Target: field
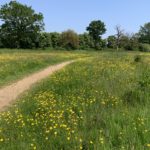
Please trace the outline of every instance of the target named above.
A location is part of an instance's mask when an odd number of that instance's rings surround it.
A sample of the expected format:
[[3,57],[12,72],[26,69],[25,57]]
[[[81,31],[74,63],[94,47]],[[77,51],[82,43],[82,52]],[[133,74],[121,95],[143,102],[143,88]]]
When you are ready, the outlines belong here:
[[59,63],[65,61],[75,59],[75,58],[87,56],[83,53],[81,54],[64,51],[65,52],[58,51],[57,53],[52,51],[51,53],[50,53],[46,51],[40,51],[36,52],[36,50],[28,51],[30,50],[11,50],[3,49],[5,50],[0,50],[0,86],[10,83],[32,73],[33,72],[35,72],[47,66]]
[[[0,149],[7,150],[33,149],[42,150],[74,150],[78,149],[85,150],[141,150],[150,149],[150,65],[150,53],[126,52],[66,52],[67,55],[62,52],[50,52],[40,53],[35,52],[21,53],[16,52],[12,53],[9,51],[0,53],[0,64],[4,70],[13,71],[15,70],[10,68],[11,64],[17,71],[15,74],[5,73],[8,77],[3,79],[4,76],[0,75],[0,81],[1,85],[17,79],[48,65],[60,62],[65,60],[79,58],[78,61],[66,67],[62,70],[34,86],[31,91],[21,96],[13,106],[7,110],[0,113]],[[27,64],[27,66],[20,71],[24,64]],[[3,67],[4,64],[9,64]]]

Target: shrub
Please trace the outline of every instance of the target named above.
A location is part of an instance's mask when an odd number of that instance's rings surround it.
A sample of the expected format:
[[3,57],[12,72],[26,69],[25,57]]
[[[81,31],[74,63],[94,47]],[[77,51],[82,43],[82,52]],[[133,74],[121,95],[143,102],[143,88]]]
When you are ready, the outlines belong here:
[[55,49],[61,46],[60,45],[61,34],[57,32],[51,32],[50,34],[49,32],[51,42],[51,46]]
[[150,44],[140,44],[139,46],[139,50],[143,52],[150,52]]
[[64,31],[61,35],[61,46],[67,49],[77,49],[79,46],[79,38],[77,34],[78,33],[76,33],[72,30],[66,30],[68,31]]
[[83,50],[91,49],[94,48],[94,42],[92,38],[90,37],[88,33],[82,33],[84,34],[80,34],[79,37],[79,48]]

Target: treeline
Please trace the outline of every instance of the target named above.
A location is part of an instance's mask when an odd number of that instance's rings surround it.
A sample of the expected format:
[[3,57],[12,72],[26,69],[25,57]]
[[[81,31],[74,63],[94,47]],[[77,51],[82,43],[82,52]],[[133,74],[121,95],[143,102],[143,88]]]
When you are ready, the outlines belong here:
[[121,49],[127,50],[131,50],[150,51],[150,23],[147,23],[143,26],[141,26],[139,32],[135,34],[129,34],[122,30],[120,26],[115,26],[116,34],[112,35],[105,39],[102,38],[102,35],[106,33],[106,27],[103,21],[97,20],[91,22],[86,28],[86,32],[82,34],[78,34],[74,31],[70,29],[65,31],[61,33],[53,32],[50,33],[44,32],[44,26],[43,17],[42,13],[36,13],[32,8],[22,4],[16,1],[12,1],[0,7],[0,19],[2,20],[2,24],[0,27],[0,48],[21,48],[28,49],[39,48],[66,49],[71,50],[80,49],[84,50],[91,49],[101,50],[102,49],[109,48],[118,50]]

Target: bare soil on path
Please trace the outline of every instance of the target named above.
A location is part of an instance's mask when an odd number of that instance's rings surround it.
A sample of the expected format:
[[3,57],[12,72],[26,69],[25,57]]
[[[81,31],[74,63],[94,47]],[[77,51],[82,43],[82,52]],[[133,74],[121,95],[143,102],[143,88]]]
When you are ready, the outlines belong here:
[[29,76],[24,78],[24,79],[17,81],[17,82],[7,86],[0,89],[0,111],[4,109],[7,105],[8,107],[12,101],[16,100],[19,95],[20,95],[25,91],[29,89],[30,89],[31,86],[37,82],[47,77],[57,71],[61,69],[67,65],[71,64],[71,63],[75,61],[66,61],[68,62],[64,62],[56,65],[50,66],[39,72],[33,74]]

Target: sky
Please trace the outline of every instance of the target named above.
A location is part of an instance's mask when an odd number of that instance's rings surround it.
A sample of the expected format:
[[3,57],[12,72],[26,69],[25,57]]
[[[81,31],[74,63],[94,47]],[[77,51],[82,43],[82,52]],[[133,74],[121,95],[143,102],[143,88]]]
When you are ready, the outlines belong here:
[[[86,32],[86,28],[92,20],[100,20],[104,22],[106,26],[107,30],[106,34],[104,36],[106,37],[110,35],[114,35],[115,33],[115,29],[114,29],[116,25],[120,25],[126,32],[133,33],[137,33],[140,28],[140,26],[145,24],[145,23],[150,21],[150,10],[149,8],[150,4],[150,0],[41,0],[43,1],[37,0],[17,0],[20,2],[27,5],[32,7],[36,12],[40,12],[43,13],[44,17],[45,29],[47,32],[53,32],[55,31],[60,32],[64,31],[68,29],[72,29],[76,31],[77,33],[81,33]],[[0,5],[2,5],[9,2],[11,0],[0,0]]]

